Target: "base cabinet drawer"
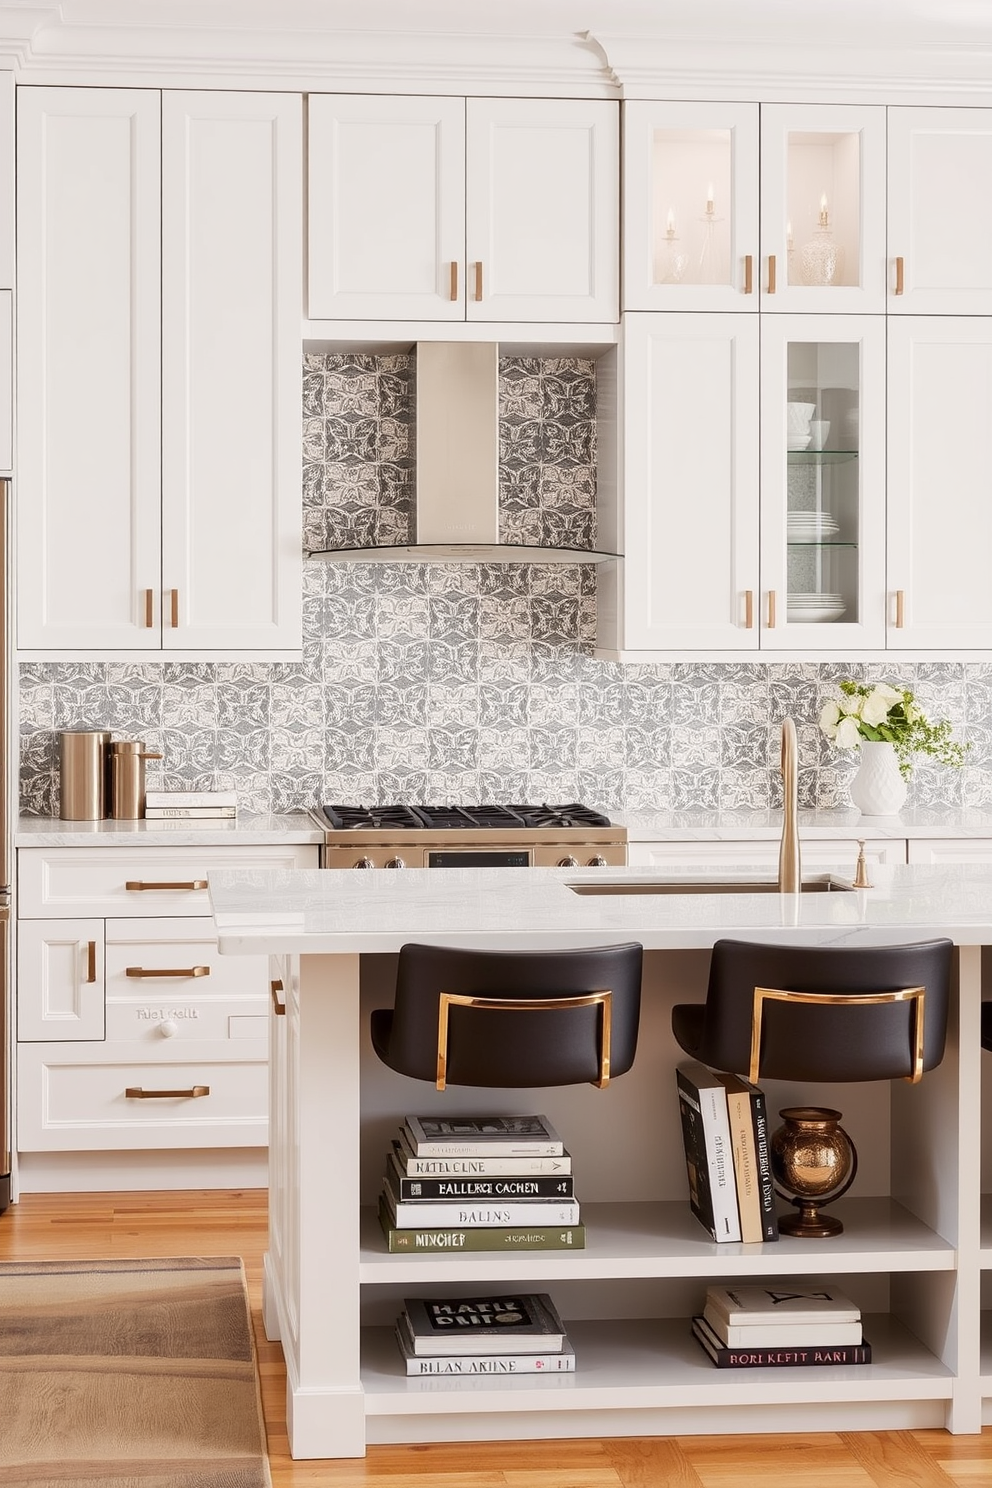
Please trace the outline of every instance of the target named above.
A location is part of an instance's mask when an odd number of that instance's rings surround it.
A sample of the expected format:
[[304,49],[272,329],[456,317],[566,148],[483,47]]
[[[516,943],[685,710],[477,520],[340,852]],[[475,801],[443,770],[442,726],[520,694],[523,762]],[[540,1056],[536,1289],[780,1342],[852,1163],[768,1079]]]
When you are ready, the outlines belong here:
[[24,1152],[142,1148],[153,1149],[196,1147],[264,1146],[267,1142],[268,1070],[266,1055],[246,1044],[243,1060],[233,1061],[215,1045],[207,1045],[187,1063],[152,1060],[132,1046],[118,1046],[109,1059],[106,1047],[98,1045],[32,1045],[20,1046],[17,1061],[18,1148]]

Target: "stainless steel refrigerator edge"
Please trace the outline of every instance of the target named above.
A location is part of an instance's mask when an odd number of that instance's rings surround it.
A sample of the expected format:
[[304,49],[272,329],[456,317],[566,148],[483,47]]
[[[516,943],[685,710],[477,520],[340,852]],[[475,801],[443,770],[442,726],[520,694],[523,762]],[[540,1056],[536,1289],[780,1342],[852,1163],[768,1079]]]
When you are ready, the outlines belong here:
[[11,1195],[11,1137],[12,1123],[10,1070],[13,1056],[13,1018],[11,1002],[9,966],[10,943],[9,930],[11,890],[11,859],[9,825],[10,756],[8,734],[10,655],[9,651],[8,576],[8,550],[10,482],[4,479],[0,484],[0,1214],[9,1206]]

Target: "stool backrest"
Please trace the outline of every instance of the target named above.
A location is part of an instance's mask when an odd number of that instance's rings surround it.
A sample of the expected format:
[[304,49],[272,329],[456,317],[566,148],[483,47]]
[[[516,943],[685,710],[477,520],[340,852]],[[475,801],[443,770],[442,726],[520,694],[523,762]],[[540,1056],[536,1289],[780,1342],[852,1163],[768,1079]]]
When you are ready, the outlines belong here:
[[[726,939],[716,942],[712,951],[702,1039],[696,1056],[713,1068],[753,1077],[752,1032],[756,1002],[761,1010],[761,1037],[758,1064],[758,1077],[810,1081],[860,1081],[903,1077],[911,1079],[939,1064],[944,1054],[953,946],[948,938],[887,947],[814,947],[765,945]],[[755,997],[755,988],[798,993],[838,995],[828,1003]],[[923,988],[923,996],[872,1003],[872,995]],[[922,1060],[918,1056],[916,1044],[917,1020],[922,1009]]]

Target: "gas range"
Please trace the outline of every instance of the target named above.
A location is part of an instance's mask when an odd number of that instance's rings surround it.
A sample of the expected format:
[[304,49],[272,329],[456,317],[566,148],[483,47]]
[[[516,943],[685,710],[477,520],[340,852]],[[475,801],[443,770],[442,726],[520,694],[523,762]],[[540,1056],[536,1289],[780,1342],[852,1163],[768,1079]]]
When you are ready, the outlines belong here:
[[576,803],[561,805],[426,806],[401,804],[378,806],[323,805],[313,816],[325,833],[321,865],[328,868],[392,868],[518,866],[624,866],[627,857],[625,828],[612,823],[608,817]]

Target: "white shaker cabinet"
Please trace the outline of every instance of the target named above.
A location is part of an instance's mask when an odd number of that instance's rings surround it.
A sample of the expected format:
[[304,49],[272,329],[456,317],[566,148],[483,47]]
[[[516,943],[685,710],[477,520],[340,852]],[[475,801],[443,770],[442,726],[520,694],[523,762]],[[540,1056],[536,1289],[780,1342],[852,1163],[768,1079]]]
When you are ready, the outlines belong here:
[[898,314],[992,314],[992,191],[992,108],[893,107],[888,110],[888,165],[889,177],[888,216],[888,312]]
[[21,649],[164,651],[284,650],[300,645],[299,323],[302,243],[301,101],[286,95],[73,88],[21,88],[18,97],[18,321],[17,644]]
[[308,101],[309,318],[508,322],[612,322],[618,318],[619,176],[619,106],[609,101],[311,95]]
[[888,323],[889,476],[888,491],[888,646],[891,651],[970,650],[992,647],[992,589],[987,558],[992,548],[992,506],[987,499],[988,430],[992,413],[992,317],[890,317]]

